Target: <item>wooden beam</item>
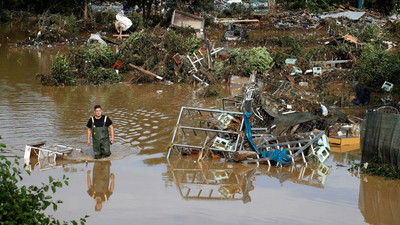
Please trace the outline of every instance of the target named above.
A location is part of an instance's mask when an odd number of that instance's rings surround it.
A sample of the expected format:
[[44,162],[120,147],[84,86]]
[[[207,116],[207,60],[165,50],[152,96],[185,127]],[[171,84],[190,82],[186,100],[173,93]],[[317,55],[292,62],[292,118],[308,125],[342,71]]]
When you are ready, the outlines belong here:
[[149,71],[137,66],[130,63],[129,62],[129,66],[130,66],[135,69],[147,75],[152,76],[160,80],[163,80],[163,77],[161,77]]

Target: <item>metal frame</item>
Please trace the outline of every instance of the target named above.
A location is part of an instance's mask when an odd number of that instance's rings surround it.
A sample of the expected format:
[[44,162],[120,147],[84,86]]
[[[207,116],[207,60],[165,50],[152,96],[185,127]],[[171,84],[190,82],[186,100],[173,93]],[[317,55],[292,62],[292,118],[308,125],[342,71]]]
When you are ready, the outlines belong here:
[[[50,166],[55,166],[56,164],[56,158],[60,156],[62,157],[62,156],[70,154],[73,150],[73,148],[71,147],[66,146],[62,145],[56,145],[58,144],[48,147],[37,147],[29,145],[26,145],[25,150],[24,159],[25,163],[29,165],[32,150],[37,150],[38,152],[36,155],[38,159],[39,168],[41,168],[42,161],[46,159]],[[52,163],[51,161],[52,158]]]
[[222,110],[232,109],[227,105],[233,105],[234,109],[238,109],[241,108],[243,101],[243,95],[237,95],[233,96],[227,97],[222,98]]
[[198,132],[203,132],[207,135],[210,133],[214,133],[216,137],[222,134],[238,135],[237,136],[233,149],[224,151],[224,150],[213,148],[208,148],[213,151],[218,151],[232,153],[236,151],[242,138],[240,133],[236,131],[215,130],[213,129],[198,127],[189,126],[185,126],[181,125],[184,113],[187,112],[191,117],[193,113],[197,113],[202,117],[204,112],[208,114],[212,117],[216,117],[214,114],[220,114],[224,113],[232,115],[237,115],[242,116],[242,118],[240,126],[239,131],[243,131],[244,120],[243,113],[241,112],[226,111],[214,109],[197,108],[193,107],[187,107],[183,106],[180,111],[180,112],[173,135],[171,142],[171,146],[170,146],[168,151],[167,158],[168,159],[171,153],[172,149],[173,149],[180,153],[182,148],[196,149],[200,150],[204,149],[204,145],[190,145],[182,143],[176,143],[176,137],[179,129],[183,134],[186,134],[185,130],[190,130],[196,137]]
[[[277,137],[269,134],[253,133],[253,132],[257,132],[266,130],[266,128],[253,128],[252,133],[253,138],[256,137],[264,137],[263,141],[258,145],[260,152],[268,151],[272,151],[278,149],[287,149],[292,159],[292,163],[295,164],[295,158],[300,155],[301,155],[303,162],[308,165],[305,154],[304,156],[304,151],[309,148],[311,149],[311,154],[316,156],[316,146],[314,146],[317,142],[325,133],[324,131],[316,131],[304,133],[298,133],[294,136],[305,138],[295,141],[279,142],[278,138],[281,138],[282,136]],[[270,158],[261,158],[257,159],[242,161],[245,163],[251,163],[256,162],[267,161],[270,166]],[[242,141],[241,150],[242,150],[243,143]]]

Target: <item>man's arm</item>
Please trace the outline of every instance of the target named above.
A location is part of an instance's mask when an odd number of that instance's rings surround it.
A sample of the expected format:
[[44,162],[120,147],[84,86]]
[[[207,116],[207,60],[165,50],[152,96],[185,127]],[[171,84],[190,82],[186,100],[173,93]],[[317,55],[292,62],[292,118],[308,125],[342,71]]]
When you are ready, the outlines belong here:
[[91,184],[91,180],[90,176],[91,170],[90,170],[88,171],[87,172],[87,185],[89,189],[93,186]]
[[114,145],[114,130],[113,125],[110,125],[109,127],[111,135],[111,141],[110,139],[112,145],[113,143]]
[[87,128],[87,145],[90,146],[90,140],[91,132],[91,128]]
[[111,180],[111,184],[109,189],[109,193],[110,191],[112,193],[114,189],[115,183],[115,176],[112,172],[110,176]]

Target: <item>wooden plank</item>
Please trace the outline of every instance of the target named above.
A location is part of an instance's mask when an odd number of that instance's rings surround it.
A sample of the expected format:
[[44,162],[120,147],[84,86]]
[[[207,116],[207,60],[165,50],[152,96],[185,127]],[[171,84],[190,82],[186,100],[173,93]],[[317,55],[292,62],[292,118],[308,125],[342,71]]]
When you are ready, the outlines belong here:
[[360,148],[360,144],[345,145],[341,146],[339,145],[331,144],[330,147],[330,151],[335,152],[341,153],[351,151],[359,150]]
[[330,137],[328,138],[330,143],[333,144],[342,146],[349,145],[360,144],[360,137],[356,137],[348,136],[350,137],[342,136],[336,136],[334,137]]
[[147,75],[152,76],[160,80],[163,80],[163,78],[149,71],[137,66],[130,63],[129,62],[129,66],[130,66],[135,69]]
[[222,19],[218,20],[218,19],[214,22],[217,23],[259,23],[259,20],[257,19],[248,20],[232,19]]

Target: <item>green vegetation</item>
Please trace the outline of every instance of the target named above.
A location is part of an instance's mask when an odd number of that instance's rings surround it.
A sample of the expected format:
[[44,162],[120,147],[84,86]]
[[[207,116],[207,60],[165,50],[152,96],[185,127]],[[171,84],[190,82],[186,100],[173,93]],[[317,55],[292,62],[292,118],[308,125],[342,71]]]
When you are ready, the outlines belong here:
[[[314,13],[320,13],[334,9],[333,8],[333,4],[346,4],[351,3],[349,4],[355,7],[358,7],[358,1],[338,0],[295,0],[291,1],[280,1],[289,9],[296,10],[301,9],[305,9],[309,10]],[[370,10],[378,11],[382,13],[387,15],[391,13],[398,12],[400,7],[397,0],[364,0],[364,4],[363,7]]]
[[36,75],[40,78],[42,84],[44,85],[51,86],[61,86],[65,85],[69,86],[77,84],[76,83],[75,78],[74,80],[73,75],[71,67],[71,62],[63,55],[57,54],[53,63],[52,66],[50,74],[40,74]]
[[239,58],[239,64],[243,66],[243,70],[245,73],[245,75],[249,76],[252,71],[257,71],[258,73],[262,73],[269,69],[273,61],[273,59],[265,47],[257,47],[250,49],[242,54]]
[[67,39],[72,38],[79,34],[79,30],[76,17],[72,14],[67,16],[59,14],[53,14],[45,13],[39,16],[39,20],[37,24],[37,30],[34,30],[31,34],[35,39],[38,31],[41,31],[41,35],[40,40],[44,40],[54,42],[63,42]]
[[68,86],[77,84],[77,80],[83,80],[83,83],[99,84],[108,83],[116,83],[121,81],[123,78],[111,69],[116,57],[108,46],[97,43],[91,43],[80,49],[74,50],[67,56],[57,54],[54,62],[53,62],[50,74],[39,74],[42,85],[55,86],[66,85]]
[[225,9],[223,9],[221,13],[218,15],[219,17],[236,18],[249,18],[251,15],[253,11],[252,7],[246,6],[243,4],[231,3],[233,4],[230,4],[229,8]]
[[399,56],[392,53],[384,50],[378,47],[374,47],[374,46],[370,44],[366,44],[361,54],[360,60],[358,60],[353,72],[356,80],[358,80],[362,85],[376,89],[376,87],[384,83],[384,81],[388,81],[395,84],[399,84],[398,74],[400,73],[400,61]]
[[387,179],[400,179],[400,172],[397,168],[396,166],[386,163],[382,163],[380,159],[375,159],[370,162],[366,163],[357,163],[348,169],[351,172],[359,172],[362,174],[364,174],[383,177]]
[[[48,183],[44,183],[40,186],[31,185],[29,186],[19,184],[23,179],[23,171],[21,171],[18,158],[11,162],[3,155],[5,146],[4,144],[0,144],[0,182],[0,220],[2,225],[23,224],[40,224],[45,225],[52,224],[78,224],[78,221],[64,221],[62,222],[50,215],[46,215],[44,212],[50,205],[55,212],[62,201],[60,200],[55,201],[49,192],[55,193],[57,189],[62,187],[64,185],[68,185],[68,178],[64,175],[61,180],[56,180],[50,176]],[[85,224],[87,216],[85,218],[81,218],[79,222],[81,225]],[[25,172],[30,175],[30,170]]]

